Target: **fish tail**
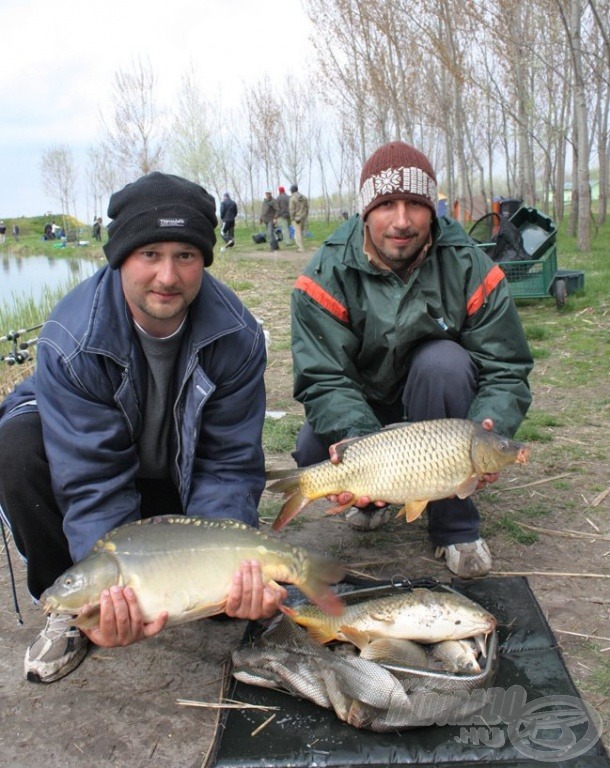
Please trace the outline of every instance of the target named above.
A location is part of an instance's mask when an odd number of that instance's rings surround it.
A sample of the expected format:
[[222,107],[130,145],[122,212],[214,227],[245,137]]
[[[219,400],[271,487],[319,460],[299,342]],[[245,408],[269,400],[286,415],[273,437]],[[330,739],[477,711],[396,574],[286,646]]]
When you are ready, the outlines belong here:
[[335,616],[341,615],[344,611],[344,604],[328,585],[339,582],[345,573],[344,567],[336,561],[322,556],[311,555],[309,568],[306,579],[298,585],[301,590],[309,600],[318,606],[324,613]]
[[297,486],[296,490],[288,497],[272,525],[272,530],[278,531],[283,529],[300,511],[310,503],[310,500],[302,494]]

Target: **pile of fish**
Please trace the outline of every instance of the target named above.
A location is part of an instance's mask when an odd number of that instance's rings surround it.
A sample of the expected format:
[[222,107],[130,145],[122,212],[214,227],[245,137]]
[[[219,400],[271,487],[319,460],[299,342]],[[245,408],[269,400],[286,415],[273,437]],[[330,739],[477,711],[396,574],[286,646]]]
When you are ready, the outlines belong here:
[[306,698],[322,707],[333,709],[340,719],[358,728],[386,731],[444,722],[450,717],[469,717],[484,707],[485,697],[469,695],[476,689],[489,687],[497,672],[497,640],[494,617],[475,603],[454,592],[416,589],[348,605],[341,617],[328,620],[311,605],[284,610],[287,615],[274,623],[252,643],[233,652],[233,676],[241,682],[274,689]]
[[[283,493],[286,499],[273,525],[274,530],[280,530],[306,506],[315,499],[350,491],[353,500],[365,496],[372,499],[402,505],[399,515],[404,514],[408,523],[420,516],[429,502],[455,496],[465,499],[474,492],[482,475],[497,472],[511,464],[528,462],[529,450],[525,445],[484,429],[480,424],[464,419],[439,419],[391,426],[369,435],[342,442],[338,447],[340,462],[336,464],[326,461],[301,469],[273,470],[267,471],[267,479],[276,481],[269,486],[270,491]],[[351,505],[351,501],[335,507],[327,514],[339,513]]]
[[115,529],[97,542],[90,554],[63,574],[40,598],[46,612],[75,614],[87,603],[94,609],[75,622],[81,629],[99,625],[99,604],[101,591],[115,585],[133,587],[147,623],[164,611],[169,611],[168,625],[177,625],[223,612],[233,575],[238,571],[243,560],[256,560],[260,563],[264,582],[279,581],[295,585],[313,602],[328,613],[341,613],[344,604],[328,586],[342,579],[344,568],[334,560],[314,554],[233,520],[213,520],[196,517],[160,516],[131,523]]

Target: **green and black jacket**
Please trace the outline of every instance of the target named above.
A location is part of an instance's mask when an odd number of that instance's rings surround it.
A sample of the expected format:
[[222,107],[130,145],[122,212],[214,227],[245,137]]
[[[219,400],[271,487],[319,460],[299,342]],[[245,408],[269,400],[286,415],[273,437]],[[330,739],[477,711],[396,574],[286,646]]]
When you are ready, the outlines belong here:
[[512,437],[532,402],[527,377],[534,363],[503,271],[469,237],[459,223],[447,217],[437,218],[433,225],[433,242],[423,263],[404,282],[393,272],[383,271],[370,262],[363,251],[363,221],[355,215],[326,240],[296,282],[292,298],[292,344],[294,367],[294,397],[305,406],[306,417],[314,430],[329,444],[344,438],[371,433],[381,426],[368,403],[395,403],[400,400],[413,350],[424,341],[446,339],[456,341],[470,353],[479,370],[479,389],[467,416],[476,421],[493,418],[496,431]]

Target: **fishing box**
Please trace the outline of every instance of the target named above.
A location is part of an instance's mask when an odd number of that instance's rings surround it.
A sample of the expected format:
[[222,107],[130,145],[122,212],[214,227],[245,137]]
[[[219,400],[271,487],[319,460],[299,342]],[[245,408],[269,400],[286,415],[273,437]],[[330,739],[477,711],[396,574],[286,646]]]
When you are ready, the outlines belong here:
[[[332,711],[278,691],[231,680],[225,693],[226,698],[245,704],[243,709],[225,709],[206,768],[353,768],[394,766],[464,768],[484,765],[493,768],[538,768],[545,762],[557,768],[610,768],[610,759],[600,739],[602,724],[596,712],[582,700],[565,666],[559,646],[525,577],[489,577],[472,581],[453,580],[451,586],[493,614],[498,622],[499,662],[493,690],[497,695],[495,710],[481,719],[467,717],[461,722],[422,727],[404,731],[379,733],[356,728],[338,719]],[[259,626],[250,624],[244,639],[247,643]]]

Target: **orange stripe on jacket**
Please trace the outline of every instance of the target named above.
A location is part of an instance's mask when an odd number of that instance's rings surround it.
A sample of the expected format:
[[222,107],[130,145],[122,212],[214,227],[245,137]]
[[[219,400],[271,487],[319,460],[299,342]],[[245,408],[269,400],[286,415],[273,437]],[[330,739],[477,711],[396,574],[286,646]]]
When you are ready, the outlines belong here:
[[505,277],[504,271],[496,264],[487,274],[484,279],[482,284],[478,286],[476,290],[467,302],[467,315],[470,316],[477,312],[484,304],[486,296],[490,294]]
[[308,276],[300,275],[295,282],[295,288],[303,291],[340,321],[347,323],[349,320],[349,314],[347,308],[334,298],[318,284]]

